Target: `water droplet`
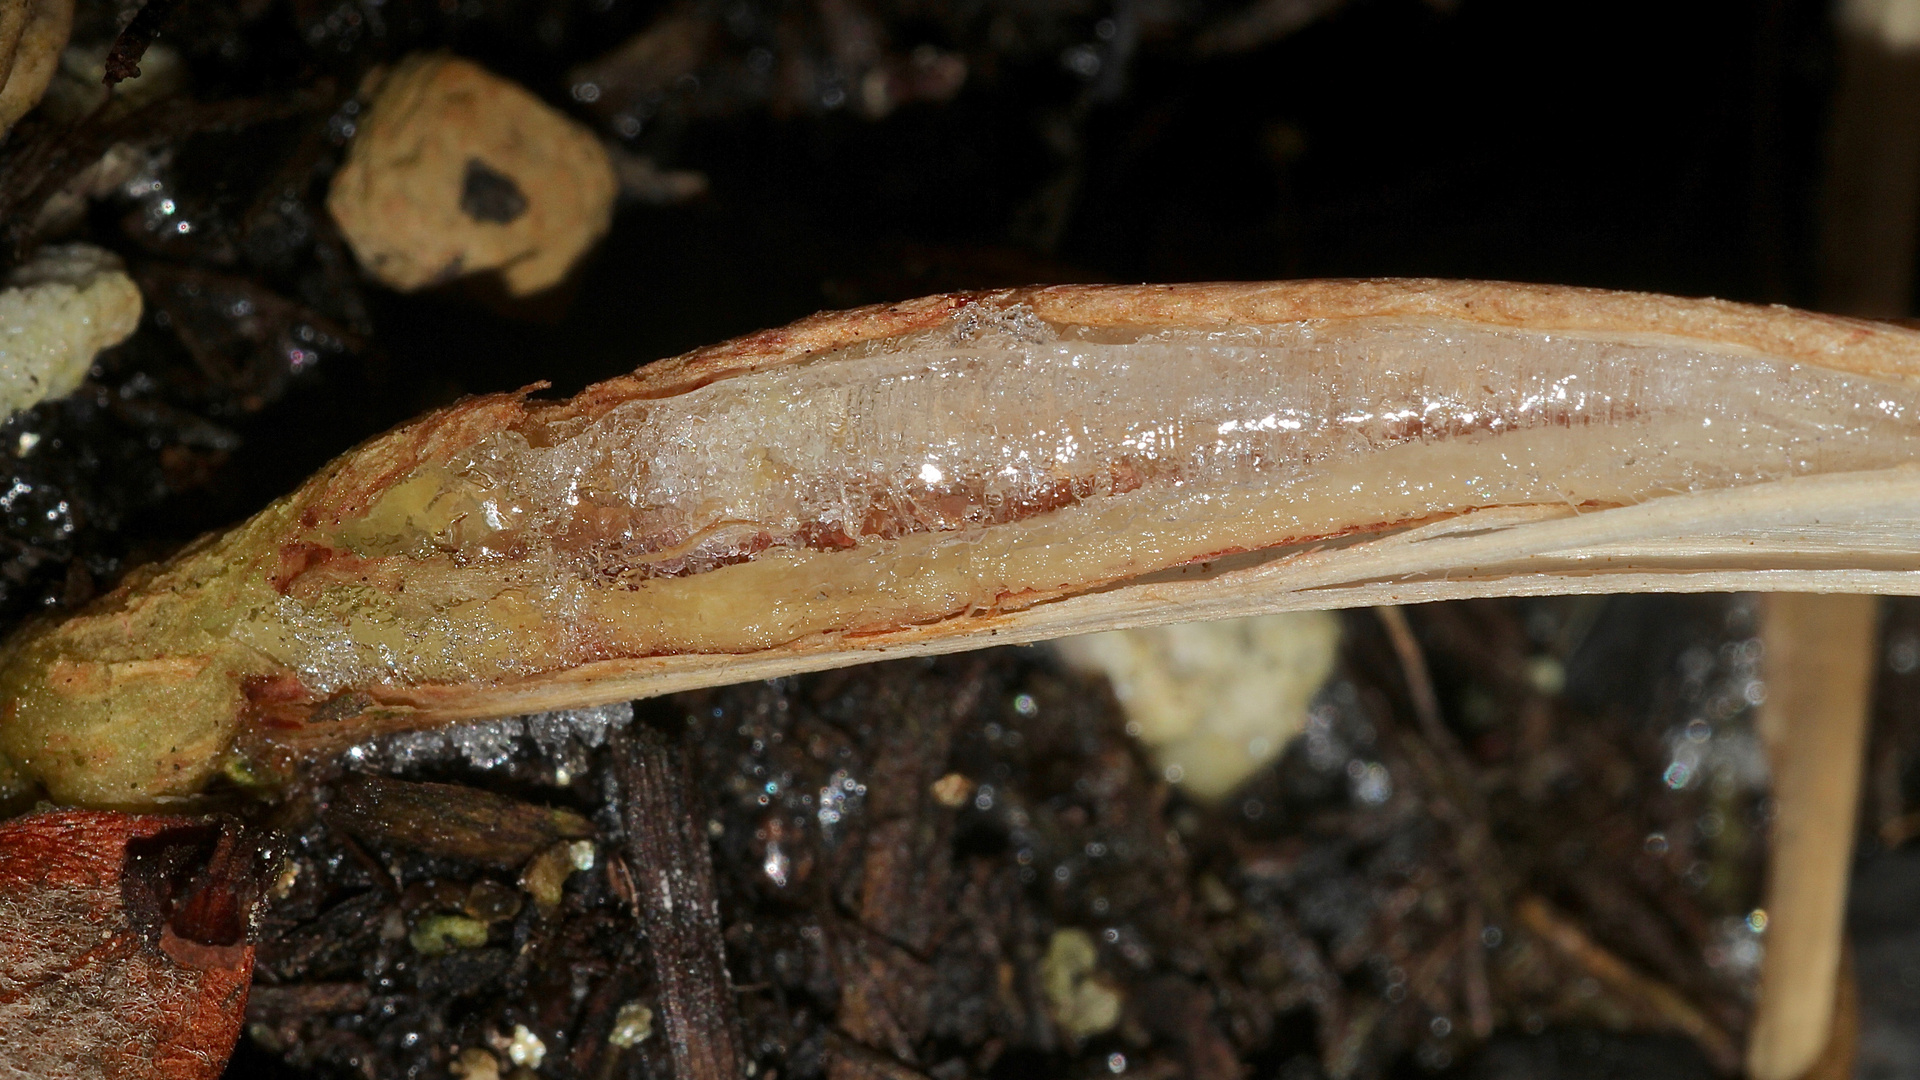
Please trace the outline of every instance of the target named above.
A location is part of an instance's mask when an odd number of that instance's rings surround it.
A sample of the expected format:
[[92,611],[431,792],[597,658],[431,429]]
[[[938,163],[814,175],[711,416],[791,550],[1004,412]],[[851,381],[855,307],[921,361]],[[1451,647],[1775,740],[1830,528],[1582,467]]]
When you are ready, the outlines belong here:
[[777,842],[768,843],[762,870],[776,887],[784,888],[788,882],[788,877],[791,865],[789,857],[783,852]]

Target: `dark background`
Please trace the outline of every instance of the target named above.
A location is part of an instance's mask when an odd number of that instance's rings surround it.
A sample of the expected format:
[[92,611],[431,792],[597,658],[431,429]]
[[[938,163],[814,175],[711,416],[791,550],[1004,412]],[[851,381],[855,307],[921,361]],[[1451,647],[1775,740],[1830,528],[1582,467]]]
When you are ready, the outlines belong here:
[[[474,389],[509,388],[534,375],[577,381],[827,307],[890,300],[946,289],[1048,281],[1145,281],[1415,275],[1543,281],[1810,304],[1815,296],[1812,236],[1832,47],[1824,5],[1809,3],[1547,4],[1470,0],[1449,11],[1410,0],[1348,3],[1287,38],[1248,53],[1197,59],[1172,40],[1142,44],[1113,88],[1089,87],[1054,56],[1019,56],[984,75],[980,63],[952,103],[909,105],[879,122],[831,112],[776,120],[757,110],[685,122],[636,140],[667,164],[708,174],[713,193],[693,206],[628,209],[586,271],[582,292],[562,325],[508,327],[474,319],[468,305],[390,306],[381,340],[414,364],[458,357]],[[1094,25],[1112,12],[1096,3],[1061,21],[1060,38],[1095,42]]]

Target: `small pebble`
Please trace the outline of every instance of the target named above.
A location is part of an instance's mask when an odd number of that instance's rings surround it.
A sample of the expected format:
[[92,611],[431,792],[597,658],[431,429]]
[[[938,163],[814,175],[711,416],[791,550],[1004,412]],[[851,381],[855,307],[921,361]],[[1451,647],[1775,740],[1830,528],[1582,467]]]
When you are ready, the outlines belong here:
[[552,845],[528,861],[519,878],[519,887],[530,895],[541,910],[550,913],[557,908],[563,899],[565,882],[574,873],[581,869],[582,856],[577,849],[581,843],[586,843],[585,859],[589,869],[592,865],[592,842],[559,842]]
[[616,1015],[612,1029],[608,1036],[609,1043],[618,1047],[627,1048],[643,1042],[651,1036],[653,1029],[653,1012],[646,1004],[636,1001],[624,1004]]
[[463,1050],[449,1066],[449,1071],[453,1076],[469,1080],[500,1080],[499,1062],[494,1054],[483,1048],[472,1047]]
[[501,922],[512,918],[519,913],[523,903],[522,895],[518,890],[498,882],[483,878],[472,885],[462,906],[467,915],[486,923]]
[[343,166],[332,180],[327,205],[362,265],[374,277],[397,290],[412,291],[478,272],[499,271],[510,294],[523,297],[555,286],[608,229],[619,186],[607,152],[594,134],[514,83],[465,60],[442,54],[417,54],[403,61],[380,83]]
[[1098,972],[1098,952],[1091,936],[1084,929],[1068,928],[1054,932],[1040,966],[1042,989],[1054,1020],[1073,1039],[1082,1040],[1109,1030],[1119,1022],[1123,1001],[1120,992]]
[[955,772],[943,776],[931,786],[931,793],[938,804],[949,809],[958,809],[966,804],[972,796],[974,786],[971,780],[962,774]]
[[420,922],[409,935],[409,942],[421,955],[434,956],[460,949],[478,948],[485,945],[488,937],[488,924],[482,920],[463,915],[439,914],[429,916]]

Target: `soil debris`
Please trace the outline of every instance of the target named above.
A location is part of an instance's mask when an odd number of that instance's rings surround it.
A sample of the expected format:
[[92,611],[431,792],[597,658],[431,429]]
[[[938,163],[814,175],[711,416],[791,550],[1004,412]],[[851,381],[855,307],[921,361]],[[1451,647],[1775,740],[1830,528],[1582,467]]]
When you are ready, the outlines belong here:
[[[656,356],[828,308],[1037,281],[1245,279],[1407,272],[1579,281],[1765,301],[1810,299],[1812,203],[1833,61],[1828,4],[1760,5],[1745,13],[1626,6],[1605,15],[1524,5],[1305,2],[925,3],[886,0],[669,6],[614,0],[181,1],[130,81],[102,97],[106,53],[137,3],[80,0],[71,44],[42,104],[15,123],[0,159],[0,260],[17,265],[50,242],[83,241],[113,252],[148,295],[138,331],[95,357],[78,388],[4,420],[0,622],[86,602],[134,566],[253,512],[342,449],[426,407],[551,376],[564,392]],[[1403,614],[1433,693],[1425,702],[1375,617],[1349,616],[1339,670],[1308,707],[1302,736],[1213,805],[1198,804],[1130,741],[1107,689],[1028,650],[798,678],[672,698],[666,730],[699,797],[744,1063],[762,1080],[1155,1077],[1707,1078],[1710,1058],[1523,922],[1529,900],[1738,1040],[1764,935],[1754,917],[1766,770],[1745,723],[1757,676],[1743,599],[1598,598],[1423,607]],[[291,848],[259,916],[259,961],[230,1078],[530,1077],[509,1055],[522,1029],[544,1049],[539,1076],[601,1080],[672,1076],[661,992],[641,920],[608,730],[630,721],[626,707],[390,738],[318,769],[292,801]],[[501,74],[610,142],[625,205],[589,271],[525,308],[478,310],[460,286],[399,295],[364,275],[325,205],[329,185],[367,125],[366,73],[446,48]],[[1892,601],[1884,634],[1857,921],[1867,1068],[1910,1068],[1920,802],[1920,604]],[[590,837],[553,840],[517,866],[430,852],[377,830],[359,837],[326,812],[353,775],[458,787],[588,820]],[[1056,934],[1084,932],[1123,1002],[1116,1026],[1075,1046],[1050,1009],[1041,969]],[[469,212],[464,154],[438,207],[476,228],[512,229],[533,216],[534,188],[483,156],[530,204],[506,226],[513,199],[481,179]],[[480,943],[425,956],[411,938],[450,918]],[[1690,63],[1732,35],[1752,45],[1727,66]],[[184,897],[213,847],[201,833],[177,885]],[[1646,80],[1607,79],[1623,55],[1653,59]]]
[[[264,985],[336,984],[356,969],[392,979],[390,1014],[365,1006],[262,1021],[261,1033],[290,1061],[337,1060],[346,1016],[377,1076],[438,1067],[523,1025],[545,1045],[547,1076],[638,1076],[671,1067],[673,1037],[637,1038],[639,1008],[659,1030],[677,1008],[697,1037],[735,1030],[735,1061],[787,1077],[994,1077],[1106,1075],[1237,1077],[1246,1066],[1346,1079],[1470,1067],[1526,1031],[1635,1031],[1688,1030],[1712,1054],[1741,1031],[1752,969],[1707,957],[1757,887],[1750,845],[1728,852],[1744,884],[1716,892],[1689,835],[1711,788],[1670,789],[1650,803],[1626,777],[1661,774],[1669,749],[1641,724],[1684,713],[1689,696],[1636,713],[1579,705],[1590,677],[1640,611],[1599,619],[1570,654],[1539,644],[1585,617],[1577,601],[1510,601],[1413,609],[1404,620],[1427,661],[1437,716],[1459,757],[1445,766],[1416,716],[1390,639],[1373,617],[1347,616],[1340,668],[1310,706],[1304,737],[1220,804],[1190,801],[1150,763],[1106,688],[1030,649],[896,663],[674,696],[651,704],[626,738],[685,754],[686,784],[679,799],[635,801],[635,749],[555,736],[565,717],[546,719],[546,747],[576,746],[564,789],[526,720],[433,735],[435,749],[366,748],[351,756],[419,782],[474,784],[587,811],[610,856],[561,878],[560,899],[488,924],[484,943],[425,957],[402,939],[436,915],[473,920],[474,880],[496,880],[487,866],[384,842],[372,867],[350,854],[322,816],[306,831],[292,894],[269,907],[261,970]],[[697,852],[711,852],[714,933],[674,924],[649,875],[676,861],[697,881]],[[1676,655],[1700,640],[1744,641],[1740,609],[1719,598],[1665,598]],[[1566,693],[1543,694],[1527,670],[1543,652],[1567,667]],[[1633,984],[1595,977],[1588,962],[1601,951],[1643,975]],[[1557,944],[1576,923],[1591,951],[1573,956]],[[680,959],[681,982],[660,979],[659,948]],[[1545,901],[1559,914],[1544,932],[1523,916]],[[635,841],[684,817],[690,832]],[[726,985],[738,1019],[710,1005]],[[439,1032],[404,1049],[404,1031]],[[724,942],[725,969],[701,943]]]
[[139,78],[142,74],[140,62],[181,0],[144,0],[132,18],[114,40],[103,61],[103,83],[110,88],[122,82]]

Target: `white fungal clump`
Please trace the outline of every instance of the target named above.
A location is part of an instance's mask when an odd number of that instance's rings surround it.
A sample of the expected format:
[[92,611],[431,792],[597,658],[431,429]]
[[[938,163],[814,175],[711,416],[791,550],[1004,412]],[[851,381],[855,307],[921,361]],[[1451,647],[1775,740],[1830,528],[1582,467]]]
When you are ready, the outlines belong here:
[[547,1049],[543,1041],[524,1025],[516,1025],[510,1039],[499,1040],[503,1043],[502,1049],[509,1060],[515,1065],[535,1070],[539,1069],[546,1055]]
[[87,243],[50,246],[10,274],[0,296],[0,419],[47,399],[65,396],[80,386],[99,351],[125,340],[137,328],[142,308],[140,293],[114,254]]
[[1197,798],[1210,801],[1226,795],[1275,756],[1305,727],[1308,705],[1334,666],[1340,634],[1338,617],[1328,612],[1298,612],[1218,622],[1135,629],[1064,639],[1055,645],[1070,664],[1106,676],[1128,721],[1128,730],[1148,747],[1164,776]]

